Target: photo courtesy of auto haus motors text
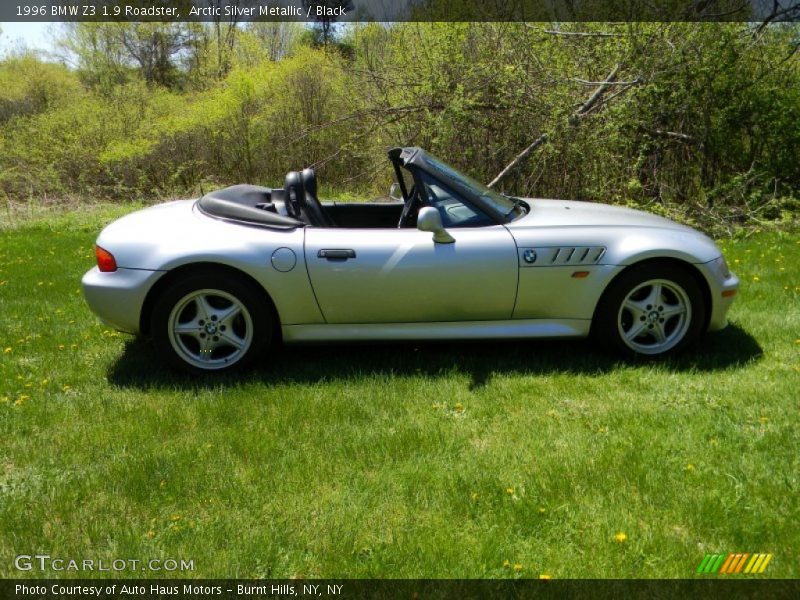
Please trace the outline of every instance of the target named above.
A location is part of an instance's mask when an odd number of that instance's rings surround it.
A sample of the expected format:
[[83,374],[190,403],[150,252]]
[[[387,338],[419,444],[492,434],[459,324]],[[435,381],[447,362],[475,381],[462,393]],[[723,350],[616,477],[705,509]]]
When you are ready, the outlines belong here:
[[66,583],[52,583],[45,585],[37,585],[15,584],[14,594],[18,597],[95,597],[99,598],[112,597],[218,597],[235,594],[235,597],[330,597],[341,596],[345,584],[289,584],[285,583],[267,584],[250,583],[227,587],[222,585],[190,584],[175,585],[165,582],[144,585],[135,583],[113,583],[101,585]]
[[800,598],[796,485],[800,414],[800,0],[580,0],[17,0],[0,4],[0,510],[0,598],[163,598],[522,599],[542,597]]

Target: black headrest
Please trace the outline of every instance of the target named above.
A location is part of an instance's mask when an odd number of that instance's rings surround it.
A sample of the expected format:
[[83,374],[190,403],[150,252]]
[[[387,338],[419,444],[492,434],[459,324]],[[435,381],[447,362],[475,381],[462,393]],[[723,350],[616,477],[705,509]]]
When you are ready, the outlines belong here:
[[296,218],[300,216],[301,209],[305,201],[304,189],[302,179],[299,173],[295,171],[291,171],[285,176],[284,191],[284,200],[288,214]]
[[316,176],[315,171],[311,168],[305,168],[302,172],[302,179],[305,190],[310,195],[315,198],[317,197],[317,187]]

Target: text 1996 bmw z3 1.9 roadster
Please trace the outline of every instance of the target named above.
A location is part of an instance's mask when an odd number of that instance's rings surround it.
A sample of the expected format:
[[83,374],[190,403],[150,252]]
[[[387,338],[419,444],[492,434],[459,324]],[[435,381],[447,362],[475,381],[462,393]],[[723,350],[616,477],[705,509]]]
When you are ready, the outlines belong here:
[[681,350],[705,331],[722,329],[739,283],[712,240],[691,228],[640,211],[583,202],[512,198],[493,191],[417,148],[397,148],[388,153],[398,181],[390,192],[393,202],[319,202],[314,171],[289,172],[282,190],[241,184],[207,194],[198,200],[174,201],[135,212],[108,225],[96,241],[97,266],[83,276],[83,290],[90,307],[105,322],[119,330],[151,337],[158,351],[175,367],[197,372],[234,370],[249,365],[274,342],[379,340],[487,339],[590,336],[609,349],[629,355],[661,356]]

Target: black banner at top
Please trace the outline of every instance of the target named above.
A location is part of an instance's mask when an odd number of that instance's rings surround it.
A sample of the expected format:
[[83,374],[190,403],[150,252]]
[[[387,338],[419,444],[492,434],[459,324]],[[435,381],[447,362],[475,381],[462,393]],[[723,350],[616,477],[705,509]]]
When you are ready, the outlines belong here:
[[800,20],[800,0],[4,0],[0,5],[0,21],[9,22],[125,21],[196,22],[224,21],[245,22],[251,21],[348,22],[459,21],[463,22],[518,21],[615,21],[709,21],[795,22]]

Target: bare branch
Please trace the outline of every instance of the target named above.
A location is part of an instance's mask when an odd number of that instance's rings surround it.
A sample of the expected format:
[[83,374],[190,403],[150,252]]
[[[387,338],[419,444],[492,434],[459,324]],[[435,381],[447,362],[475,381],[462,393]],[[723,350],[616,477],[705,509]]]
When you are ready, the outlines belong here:
[[[584,103],[580,104],[578,108],[569,118],[569,123],[575,125],[578,120],[614,97],[627,90],[634,84],[640,82],[638,77],[627,85],[611,96],[606,101],[601,102],[602,97],[609,87],[615,83],[617,73],[620,67],[617,63],[607,77]],[[508,173],[531,153],[535,149],[549,139],[548,134],[544,132],[519,154],[488,184],[490,188],[494,186],[505,177]]]
[[791,2],[784,8],[778,0],[773,0],[773,5],[772,12],[766,16],[753,35],[756,37],[772,22],[778,20],[789,20],[796,19],[800,14],[800,7],[795,3]]
[[526,158],[533,150],[548,140],[548,135],[543,132],[537,139],[514,158],[493,180],[489,183],[487,187],[491,188],[495,185],[502,179],[520,162]]
[[573,78],[570,80],[586,85],[595,85],[593,86],[602,85],[632,85],[640,83],[641,79],[637,77],[633,80],[629,81],[604,81],[600,82],[596,81],[589,81],[577,78]]
[[565,36],[576,37],[619,37],[625,35],[620,33],[602,32],[574,32],[570,31],[548,30],[540,30],[545,34]]
[[581,114],[580,117],[584,117],[592,113],[596,112],[603,106],[607,104],[616,97],[622,94],[641,81],[638,78],[632,82],[628,85],[621,88],[613,94],[604,98],[591,107],[591,109]]
[[642,128],[643,131],[652,135],[667,138],[671,138],[690,143],[701,143],[693,136],[679,132],[675,132],[656,129]]
[[616,79],[616,75],[619,69],[619,63],[612,70],[605,80],[601,83],[588,99],[576,110],[570,118],[570,123],[574,123],[582,116],[589,112],[592,108],[601,98],[608,88]]

